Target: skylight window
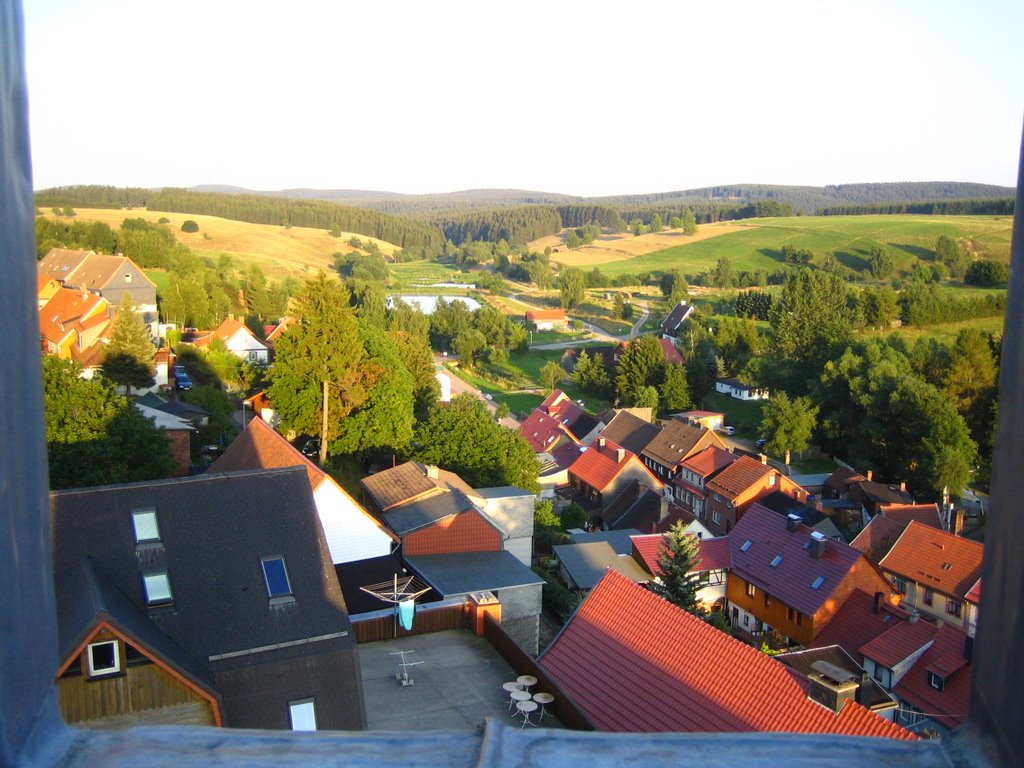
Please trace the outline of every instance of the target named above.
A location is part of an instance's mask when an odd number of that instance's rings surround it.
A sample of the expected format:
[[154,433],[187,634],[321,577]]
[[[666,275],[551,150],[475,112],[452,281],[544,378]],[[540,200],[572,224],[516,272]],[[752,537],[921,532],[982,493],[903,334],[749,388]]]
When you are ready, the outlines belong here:
[[745,552],[749,550],[752,544],[752,541],[748,539],[741,545],[740,550],[741,552]]
[[824,577],[818,576],[811,585],[811,588],[816,590],[820,588],[824,581]]
[[774,568],[778,566],[783,560],[783,556],[777,554],[770,563],[770,567]]
[[160,535],[155,508],[148,508],[132,510],[132,519],[134,535],[136,543],[139,544],[160,541]]
[[173,602],[173,598],[168,575],[166,571],[161,571],[142,575],[147,604],[151,606],[164,604]]
[[261,562],[268,595],[272,600],[291,597],[292,592],[284,560],[281,556],[262,558]]

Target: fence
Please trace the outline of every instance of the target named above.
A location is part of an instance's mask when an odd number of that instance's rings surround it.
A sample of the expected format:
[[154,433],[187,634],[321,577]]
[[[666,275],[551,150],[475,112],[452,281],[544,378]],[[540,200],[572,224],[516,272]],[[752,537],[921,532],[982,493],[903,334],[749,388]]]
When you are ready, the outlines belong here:
[[415,635],[469,627],[467,604],[460,600],[457,604],[443,603],[433,608],[431,604],[417,605],[412,631],[407,631],[397,624],[394,611],[380,611],[362,620],[357,616],[352,618],[352,624],[355,637],[357,643],[365,643]]
[[534,690],[552,693],[556,699],[549,707],[563,725],[570,729],[591,731],[595,729],[591,722],[575,703],[548,675],[531,656],[521,649],[505,632],[498,621],[489,614],[485,616],[484,636],[518,675],[528,674],[537,678],[538,682]]

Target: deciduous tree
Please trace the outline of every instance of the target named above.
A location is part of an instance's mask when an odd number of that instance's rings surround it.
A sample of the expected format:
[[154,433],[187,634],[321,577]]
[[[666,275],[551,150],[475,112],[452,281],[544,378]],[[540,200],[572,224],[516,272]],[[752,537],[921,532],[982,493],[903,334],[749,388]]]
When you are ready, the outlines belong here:
[[586,277],[581,269],[571,267],[560,270],[557,281],[560,292],[560,299],[562,307],[566,309],[571,309],[582,303],[585,295]]
[[762,411],[762,420],[758,430],[761,437],[767,441],[766,449],[776,455],[785,454],[785,464],[789,465],[791,452],[800,452],[806,450],[813,434],[819,409],[809,398],[803,396],[792,399],[783,391],[777,391],[764,405]]
[[540,381],[543,387],[549,391],[554,390],[565,375],[565,372],[560,365],[554,362],[548,362],[542,366],[539,372]]

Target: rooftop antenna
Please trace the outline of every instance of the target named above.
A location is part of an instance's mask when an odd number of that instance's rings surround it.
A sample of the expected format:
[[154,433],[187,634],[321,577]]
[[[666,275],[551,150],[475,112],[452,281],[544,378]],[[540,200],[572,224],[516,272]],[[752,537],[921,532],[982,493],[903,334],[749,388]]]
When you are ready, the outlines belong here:
[[389,655],[396,655],[400,656],[399,665],[402,671],[395,674],[395,678],[400,682],[403,687],[414,685],[414,679],[409,676],[407,668],[425,663],[422,661],[407,661],[405,656],[416,652],[411,650],[409,651],[398,651],[389,653]]

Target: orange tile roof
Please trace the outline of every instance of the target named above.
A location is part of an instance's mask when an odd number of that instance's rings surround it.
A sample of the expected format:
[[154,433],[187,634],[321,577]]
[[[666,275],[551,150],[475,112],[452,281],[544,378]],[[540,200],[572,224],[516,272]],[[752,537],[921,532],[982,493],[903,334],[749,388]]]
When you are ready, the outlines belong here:
[[[971,666],[967,658],[969,640],[964,632],[951,624],[945,624],[936,631],[933,644],[893,688],[893,692],[898,696],[947,727],[954,728],[962,724],[966,719],[969,704],[971,683]],[[942,692],[931,686],[929,680],[929,672],[934,672],[945,680]]]
[[586,714],[598,730],[624,732],[776,732],[827,733],[912,739],[917,737],[850,701],[837,714],[810,700],[784,665],[712,627],[615,572],[610,570],[590,593],[556,639],[539,658],[541,666]]
[[873,595],[858,588],[849,595],[837,612],[810,644],[811,648],[839,645],[859,663],[863,663],[863,657],[859,649],[866,645],[885,632],[907,619],[907,612],[886,602],[884,598],[879,600],[878,611],[875,610],[875,599]]
[[858,651],[862,657],[871,659],[883,666],[891,669],[921,650],[933,641],[937,626],[923,620],[903,621],[862,646]]
[[712,445],[685,460],[681,465],[700,476],[706,478],[721,469],[737,461],[738,457],[725,449]]
[[527,310],[526,315],[527,321],[548,320],[562,320],[567,319],[564,310]]
[[900,521],[905,527],[912,519],[938,529],[942,530],[942,525],[937,504],[892,504],[882,505],[879,509],[880,514],[890,519]]
[[931,527],[913,520],[879,564],[882,569],[916,582],[934,590],[963,600],[980,577],[984,548],[982,544]]
[[981,579],[979,579],[968,592],[966,596],[966,600],[976,605],[980,605],[982,584]]
[[891,518],[881,515],[876,515],[857,535],[851,542],[851,546],[861,552],[873,563],[878,564],[887,554],[906,528],[907,523],[895,518]]
[[[598,491],[603,491],[631,464],[642,467],[654,488],[660,492],[663,485],[633,453],[610,441],[605,440],[605,444],[600,446],[600,441],[596,441],[579,455],[569,468],[570,474]],[[617,460],[620,449],[623,453],[622,461]]]
[[[731,567],[731,559],[728,536],[699,540],[699,556],[698,561],[693,570],[697,572],[727,569]],[[635,555],[649,572],[655,575],[660,575],[660,569],[657,563],[658,558],[663,548],[665,534],[647,534],[630,536],[634,549]]]
[[777,471],[772,468],[747,456],[741,456],[734,462],[725,468],[707,483],[707,490],[717,493],[728,499],[735,498],[768,475]]

